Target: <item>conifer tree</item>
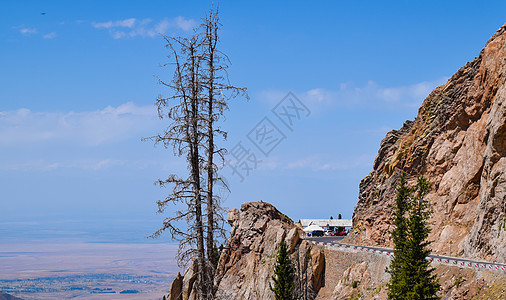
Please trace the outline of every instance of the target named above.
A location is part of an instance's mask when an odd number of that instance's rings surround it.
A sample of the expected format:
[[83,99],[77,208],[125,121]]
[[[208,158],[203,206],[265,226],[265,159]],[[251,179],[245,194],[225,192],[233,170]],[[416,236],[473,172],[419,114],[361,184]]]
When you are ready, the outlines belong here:
[[395,227],[391,233],[392,239],[395,245],[394,250],[394,259],[392,259],[391,263],[387,270],[391,275],[391,278],[387,286],[389,290],[389,299],[402,299],[395,296],[397,295],[403,295],[407,293],[407,278],[405,272],[404,265],[406,248],[405,244],[407,236],[407,226],[405,216],[408,210],[409,200],[411,192],[408,186],[405,178],[405,174],[402,174],[397,192],[397,196],[395,200],[394,225]]
[[395,227],[391,234],[395,244],[394,253],[394,257],[387,271],[391,274],[391,278],[387,286],[389,290],[388,295],[388,299],[404,299],[408,300],[429,299],[439,299],[436,294],[440,287],[435,274],[433,275],[434,269],[430,267],[430,263],[426,258],[430,253],[429,246],[431,242],[427,240],[430,229],[428,226],[428,219],[431,213],[429,206],[428,201],[424,199],[428,192],[430,187],[429,182],[422,176],[418,178],[417,185],[412,189],[407,186],[405,175],[403,174],[398,188],[395,203],[394,223]]
[[277,253],[276,262],[274,270],[274,276],[271,277],[274,283],[273,287],[269,282],[270,289],[274,292],[276,300],[292,300],[296,299],[293,295],[295,276],[295,269],[291,259],[288,253],[286,242],[282,241]]
[[430,251],[429,247],[431,242],[427,240],[430,230],[428,226],[428,222],[431,212],[428,201],[424,199],[429,190],[430,186],[429,182],[423,177],[419,177],[414,191],[414,195],[410,207],[409,218],[407,222],[407,232],[408,238],[405,244],[405,256],[408,262],[405,266],[409,289],[404,298],[408,300],[425,299],[439,299],[436,294],[440,287],[435,274],[433,274],[434,268],[430,267],[430,262],[426,258],[430,255]]

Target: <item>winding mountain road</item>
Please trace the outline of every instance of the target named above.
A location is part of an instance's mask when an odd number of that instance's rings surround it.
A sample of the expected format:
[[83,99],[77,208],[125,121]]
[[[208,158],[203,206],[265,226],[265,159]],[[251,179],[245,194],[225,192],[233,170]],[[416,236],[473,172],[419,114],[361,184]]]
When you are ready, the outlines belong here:
[[[340,241],[345,237],[306,237],[305,239],[313,243],[314,244],[332,247],[331,250],[347,250],[368,252],[369,253],[394,257],[393,249],[379,247],[355,245],[342,243]],[[433,262],[465,268],[469,268],[494,271],[506,273],[506,264],[482,261],[475,260],[457,257],[443,256],[431,254],[426,258]]]

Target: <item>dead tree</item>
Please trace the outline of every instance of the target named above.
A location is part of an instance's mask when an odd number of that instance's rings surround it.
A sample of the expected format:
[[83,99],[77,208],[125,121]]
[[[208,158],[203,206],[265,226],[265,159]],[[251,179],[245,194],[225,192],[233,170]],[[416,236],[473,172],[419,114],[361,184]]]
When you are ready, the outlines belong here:
[[[197,267],[197,295],[199,299],[209,299],[208,276],[204,238],[203,201],[204,193],[201,182],[201,174],[203,158],[200,153],[201,146],[203,122],[200,114],[202,104],[203,92],[200,67],[202,63],[202,56],[198,53],[201,46],[199,36],[195,35],[191,38],[172,38],[164,37],[171,52],[172,63],[166,65],[174,65],[174,74],[172,80],[168,83],[160,79],[160,83],[168,87],[173,91],[173,95],[166,98],[159,96],[156,103],[160,119],[169,118],[172,122],[161,134],[148,138],[154,140],[155,144],[163,143],[166,148],[172,147],[175,155],[180,156],[185,155],[188,163],[189,176],[183,179],[174,174],[170,175],[167,179],[156,181],[161,186],[172,185],[173,189],[171,194],[163,200],[157,201],[159,213],[163,213],[168,203],[184,203],[187,207],[177,211],[174,216],[165,219],[162,227],[151,236],[156,237],[168,229],[173,238],[179,241],[178,263],[182,266],[187,264],[189,259],[195,258]],[[181,229],[177,223],[181,221],[186,221],[187,227]]]
[[[221,130],[216,124],[223,115],[224,111],[228,110],[228,106],[227,101],[239,95],[242,95],[248,98],[245,88],[236,87],[230,84],[228,78],[227,70],[229,62],[228,57],[218,49],[219,38],[218,31],[221,26],[218,16],[218,10],[212,9],[200,27],[203,34],[202,44],[203,46],[203,57],[205,61],[203,68],[203,81],[206,94],[205,104],[206,108],[203,112],[203,118],[206,123],[206,147],[207,159],[206,163],[207,183],[206,208],[207,206],[207,234],[206,238],[207,256],[210,263],[214,255],[213,250],[215,247],[215,232],[220,238],[225,236],[223,227],[224,219],[219,197],[214,191],[214,184],[218,181],[220,181],[226,186],[222,179],[217,176],[218,165],[216,163],[215,156],[223,162],[223,156],[226,150],[218,147],[215,143],[215,137],[221,137],[226,139],[226,132]],[[214,275],[213,268],[209,268],[211,281],[214,281]]]
[[[225,149],[218,147],[215,143],[217,135],[226,138],[226,133],[215,124],[228,108],[226,101],[242,93],[247,96],[244,88],[238,88],[229,84],[226,70],[228,66],[228,58],[217,49],[219,25],[217,11],[211,10],[209,15],[200,26],[195,29],[192,38],[174,37],[164,37],[169,49],[171,62],[165,65],[174,67],[174,74],[170,82],[159,79],[159,83],[169,88],[173,94],[168,97],[159,96],[156,102],[159,118],[171,120],[171,124],[161,134],[147,138],[168,148],[172,148],[176,156],[185,156],[189,173],[187,177],[181,178],[173,174],[166,179],[155,182],[161,186],[173,186],[172,193],[163,200],[158,201],[158,212],[163,213],[169,203],[183,204],[184,208],[177,210],[174,215],[165,219],[161,228],[150,237],[157,237],[167,229],[173,238],[179,241],[178,264],[185,267],[192,258],[196,260],[197,280],[195,284],[198,299],[213,299],[214,269],[212,263],[215,245],[215,234],[224,237],[224,219],[219,197],[214,193],[214,184],[221,179],[217,175],[218,167],[216,157],[223,159]],[[186,222],[185,226],[181,227],[181,221]]]

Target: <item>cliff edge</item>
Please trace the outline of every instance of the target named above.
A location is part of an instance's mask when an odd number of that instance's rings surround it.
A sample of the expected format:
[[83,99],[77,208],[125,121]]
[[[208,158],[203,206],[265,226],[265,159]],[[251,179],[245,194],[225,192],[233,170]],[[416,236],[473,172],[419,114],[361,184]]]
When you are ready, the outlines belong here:
[[[251,202],[242,204],[241,209],[230,209],[227,220],[232,226],[231,234],[220,257],[215,279],[215,299],[225,300],[230,299],[275,299],[269,287],[273,273],[277,249],[283,240],[287,243],[292,260],[296,266],[296,293],[304,299],[387,299],[387,285],[390,275],[385,271],[390,262],[390,256],[350,249],[346,249],[329,246],[315,245],[300,238],[302,234],[301,229],[294,224],[292,220],[268,203],[262,202]],[[442,286],[439,295],[444,299],[498,299],[505,291],[506,275],[486,269],[462,269],[458,267],[433,263]],[[167,300],[195,300],[196,293],[194,287],[196,275],[193,263],[181,277],[180,273],[172,283]]]
[[432,248],[437,253],[506,263],[506,86],[505,82],[506,64],[506,23],[492,36],[478,57],[461,68],[443,85],[434,89],[424,101],[414,121],[406,121],[401,129],[390,131],[382,141],[373,166],[373,171],[360,182],[359,200],[353,215],[354,230],[348,241],[356,243],[391,247],[390,232],[392,228],[392,206],[400,176],[404,172],[412,182],[417,176],[424,175],[432,184],[432,190],[428,197],[434,212],[431,219],[432,232],[429,238],[434,241]]
[[[232,226],[230,235],[221,254],[215,276],[215,298],[223,300],[230,299],[273,299],[274,295],[269,286],[273,273],[277,250],[284,239],[287,244],[292,258],[296,265],[297,272],[304,281],[295,283],[300,292],[314,298],[323,284],[323,277],[325,262],[323,249],[301,239],[302,233],[301,228],[297,227],[290,218],[280,212],[271,204],[264,202],[248,202],[242,204],[241,209],[230,209],[228,215],[228,222]],[[168,300],[180,300],[195,299],[193,284],[195,279],[193,263],[186,271],[183,276],[179,275],[173,282],[169,294]]]

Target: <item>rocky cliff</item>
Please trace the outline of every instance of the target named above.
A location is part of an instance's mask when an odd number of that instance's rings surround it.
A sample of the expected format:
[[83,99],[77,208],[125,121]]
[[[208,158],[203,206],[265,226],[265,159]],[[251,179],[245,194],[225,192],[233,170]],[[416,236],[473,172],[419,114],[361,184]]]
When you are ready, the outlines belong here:
[[[229,211],[228,221],[233,225],[231,235],[221,256],[216,275],[216,299],[275,299],[269,288],[270,279],[273,273],[276,251],[282,240],[286,241],[298,270],[297,294],[307,299],[323,300],[330,299],[387,299],[386,284],[390,277],[385,271],[391,260],[389,256],[356,250],[314,245],[300,238],[301,231],[290,219],[268,203],[250,202],[242,205],[241,210],[233,209]],[[506,275],[489,270],[462,269],[458,267],[433,263],[442,287],[440,295],[443,299],[499,299],[506,291]],[[195,300],[195,271],[192,264],[182,276],[178,274],[171,287],[168,296],[168,300]]]
[[[215,277],[216,299],[224,300],[229,299],[273,299],[273,294],[269,287],[273,273],[277,250],[282,241],[286,241],[293,260],[297,266],[298,277],[303,278],[303,282],[295,283],[300,292],[314,298],[323,284],[323,277],[325,262],[323,249],[314,246],[306,241],[300,239],[303,230],[294,225],[293,221],[270,204],[263,202],[250,202],[242,204],[240,211],[236,209],[230,209],[228,216],[228,222],[232,225],[230,237],[226,243],[220,258]],[[180,300],[195,299],[193,284],[195,280],[193,265],[191,265],[183,276],[179,275],[173,282],[169,294],[168,300]]]
[[490,39],[478,57],[461,68],[443,85],[436,88],[424,101],[414,121],[407,121],[400,130],[394,130],[388,133],[382,142],[373,166],[373,171],[360,182],[359,200],[353,215],[354,232],[349,241],[371,245],[392,246],[389,234],[392,228],[392,210],[390,206],[396,194],[396,187],[403,171],[412,182],[420,175],[427,177],[432,184],[432,190],[428,197],[433,207],[431,239],[435,241],[432,247],[435,252],[505,263],[506,259],[506,86],[505,82],[506,64],[506,25],[503,25]]
[[[477,58],[460,69],[443,85],[435,89],[424,101],[414,121],[406,121],[401,129],[390,131],[382,141],[371,173],[360,182],[359,199],[353,216],[354,230],[347,238],[347,242],[391,247],[390,232],[392,228],[392,206],[401,174],[405,172],[412,183],[422,174],[432,183],[432,190],[427,196],[432,205],[433,213],[431,218],[433,249],[436,253],[480,259],[506,264],[506,24],[493,35]],[[302,232],[290,219],[268,203],[252,202],[242,204],[241,210],[229,210],[228,221],[232,225],[231,234],[220,257],[215,282],[217,299],[273,299],[269,286],[275,261],[276,249],[284,239],[289,246],[291,255],[296,263],[300,280],[299,293],[317,299],[386,299],[385,285],[390,276],[384,270],[391,260],[368,253],[355,253],[329,250],[300,239]],[[460,269],[454,266],[435,265],[442,287],[442,299],[495,299],[505,294],[506,276],[486,270]],[[183,276],[178,275],[172,284],[169,299],[194,299],[193,284],[196,276],[191,265]]]

